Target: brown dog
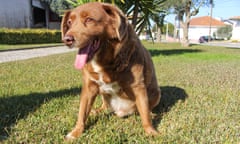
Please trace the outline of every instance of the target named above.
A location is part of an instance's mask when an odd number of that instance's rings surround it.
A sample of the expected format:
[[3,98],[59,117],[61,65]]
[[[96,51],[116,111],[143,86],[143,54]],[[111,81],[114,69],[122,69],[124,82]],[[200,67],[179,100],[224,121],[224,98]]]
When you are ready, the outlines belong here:
[[126,116],[138,111],[141,117],[143,127],[146,133],[152,135],[156,135],[157,131],[152,126],[150,115],[151,110],[159,103],[160,97],[160,90],[158,86],[153,64],[150,55],[140,42],[132,27],[128,22],[127,18],[123,14],[118,8],[109,4],[95,2],[85,4],[65,13],[61,26],[62,32],[62,37],[64,42],[67,46],[79,48],[78,54],[75,63],[75,67],[82,70],[83,84],[80,99],[80,107],[78,116],[78,120],[75,127],[66,137],[66,139],[73,139],[78,137],[84,132],[85,123],[95,99],[98,94],[102,94],[103,103],[101,108],[97,112],[106,108],[111,109],[117,116],[122,117]]

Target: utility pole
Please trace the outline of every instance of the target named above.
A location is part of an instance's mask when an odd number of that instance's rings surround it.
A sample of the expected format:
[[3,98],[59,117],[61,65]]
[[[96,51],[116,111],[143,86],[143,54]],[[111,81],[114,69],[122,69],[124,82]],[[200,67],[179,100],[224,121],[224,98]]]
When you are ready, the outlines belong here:
[[210,0],[210,6],[211,4],[210,13],[209,27],[209,31],[208,42],[210,42],[211,38],[211,32],[212,18],[212,14],[213,4],[213,0]]

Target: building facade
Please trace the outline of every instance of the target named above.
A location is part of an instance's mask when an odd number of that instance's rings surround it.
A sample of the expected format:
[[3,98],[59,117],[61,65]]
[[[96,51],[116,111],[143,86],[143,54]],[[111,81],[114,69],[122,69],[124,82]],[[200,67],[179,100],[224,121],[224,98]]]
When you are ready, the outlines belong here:
[[59,29],[60,27],[60,18],[50,10],[47,4],[42,2],[39,0],[9,0],[2,2],[0,5],[0,27],[13,28],[40,28]]
[[[209,35],[213,37],[217,30],[217,29],[226,25],[225,23],[219,20],[212,18],[209,16],[202,16],[204,17],[200,17],[192,18],[190,21],[188,32],[188,34],[189,40],[193,40],[194,41],[198,40],[201,36],[209,36]],[[181,27],[180,30],[180,40],[183,36],[183,31]]]
[[231,40],[235,40],[240,41],[240,16],[236,16],[229,19],[233,22],[233,27]]

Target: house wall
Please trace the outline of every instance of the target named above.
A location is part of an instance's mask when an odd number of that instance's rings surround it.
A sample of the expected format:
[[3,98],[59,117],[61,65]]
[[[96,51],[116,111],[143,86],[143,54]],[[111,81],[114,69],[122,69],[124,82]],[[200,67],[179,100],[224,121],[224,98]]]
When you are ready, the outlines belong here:
[[240,27],[235,27],[234,29],[233,27],[232,35],[231,39],[234,40],[240,40]]
[[0,7],[0,27],[13,28],[27,28],[31,27],[32,24],[31,23],[32,17],[31,12],[32,14],[31,7],[31,0],[6,0],[3,2],[1,2]]
[[235,20],[234,23],[232,32],[232,36],[231,39],[234,40],[240,40],[240,20]]
[[[208,36],[209,34],[209,27],[190,27],[189,30],[188,34],[189,40],[197,40],[202,36]],[[213,36],[213,33],[217,31],[217,27],[211,27],[211,36]],[[184,38],[183,37],[183,30],[181,27],[180,32],[180,39]]]

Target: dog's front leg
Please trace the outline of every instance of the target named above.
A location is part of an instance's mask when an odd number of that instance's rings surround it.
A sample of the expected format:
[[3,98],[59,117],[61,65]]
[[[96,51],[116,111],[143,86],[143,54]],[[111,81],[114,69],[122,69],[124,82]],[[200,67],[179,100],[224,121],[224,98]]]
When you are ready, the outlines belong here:
[[146,133],[150,135],[156,135],[159,133],[153,128],[150,115],[149,104],[148,100],[147,91],[144,84],[139,84],[139,85],[133,88],[133,91],[136,98],[136,105],[141,118],[143,127]]
[[85,123],[90,112],[95,99],[98,92],[98,88],[95,84],[91,83],[91,84],[83,86],[82,91],[80,97],[80,106],[79,110],[78,119],[75,128],[67,135],[65,139],[67,140],[71,140],[76,138],[80,136],[83,132],[84,131]]

